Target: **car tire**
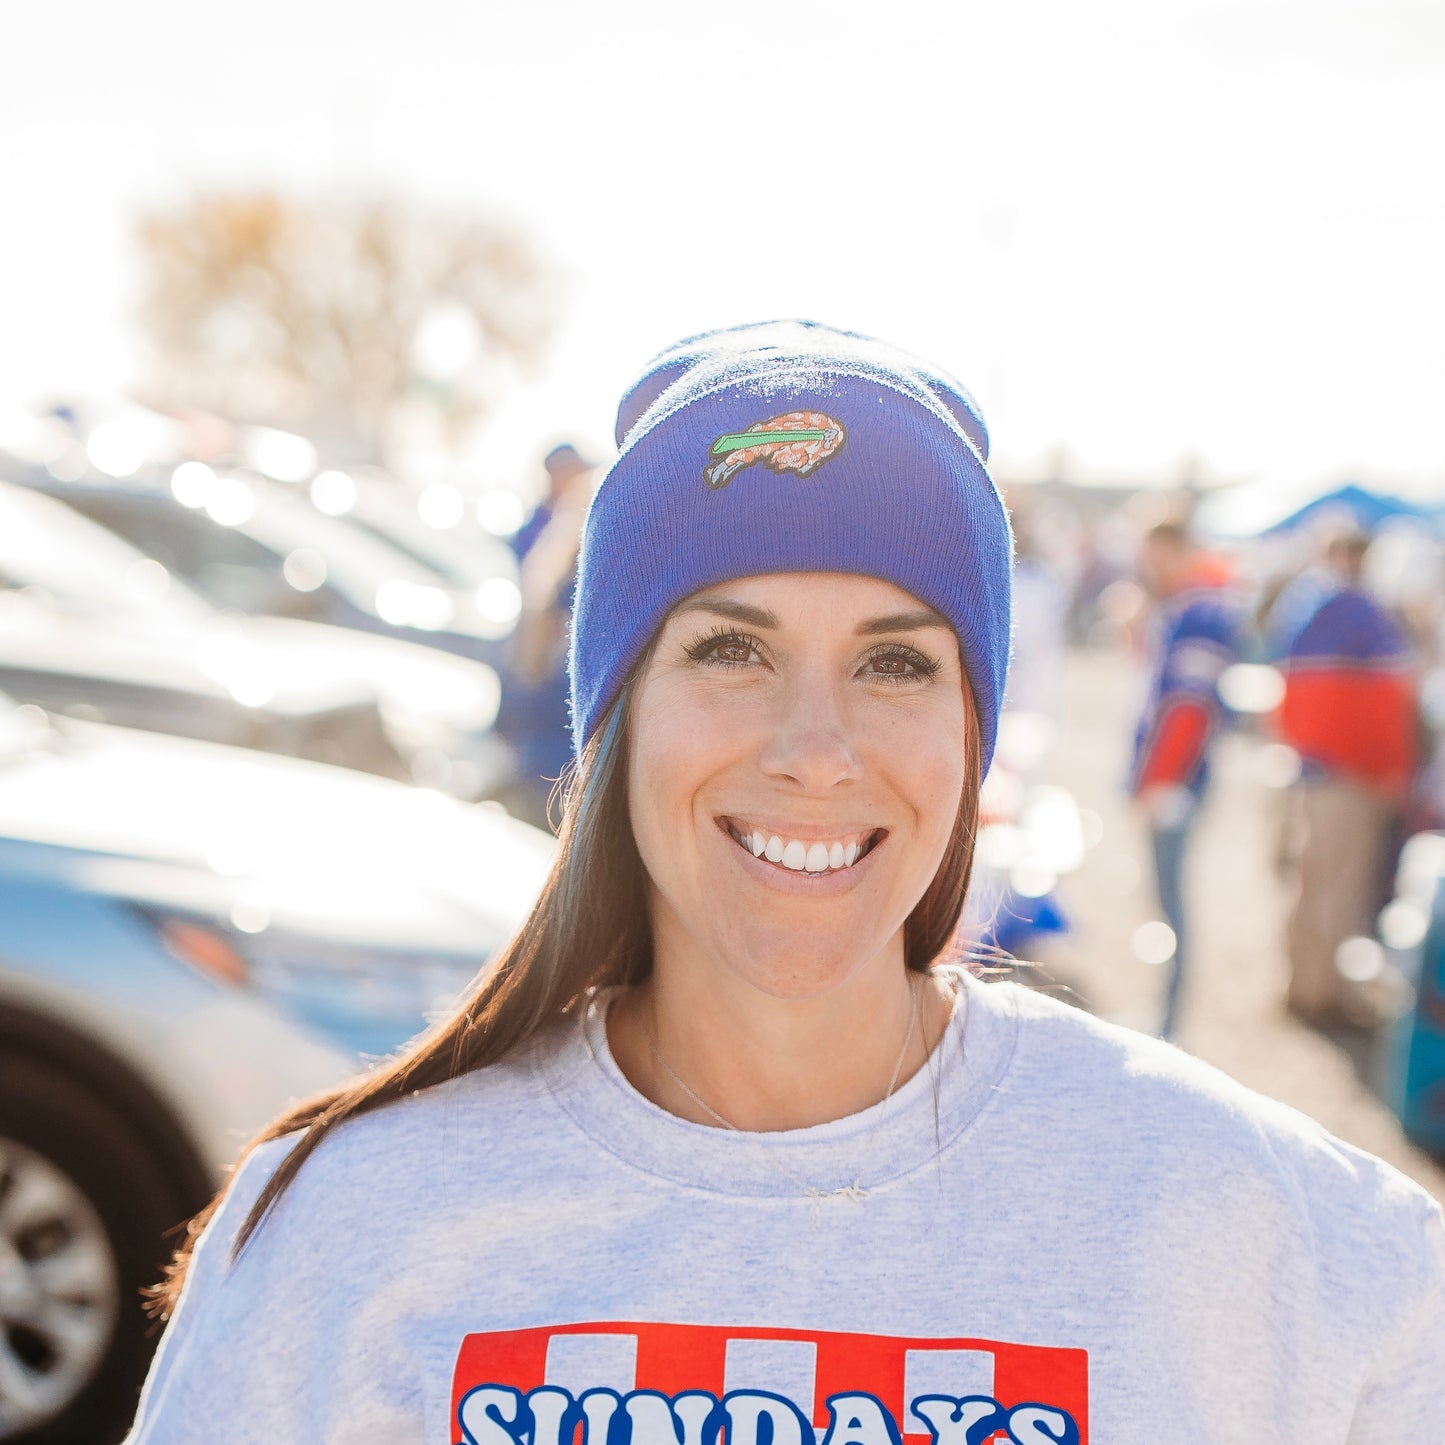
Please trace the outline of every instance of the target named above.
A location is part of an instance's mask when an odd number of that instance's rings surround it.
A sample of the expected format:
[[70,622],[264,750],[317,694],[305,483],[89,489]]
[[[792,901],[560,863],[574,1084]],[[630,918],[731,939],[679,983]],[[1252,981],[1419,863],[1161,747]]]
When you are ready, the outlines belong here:
[[[142,1290],[157,1281],[175,1240],[167,1235],[186,1214],[178,1193],[132,1125],[104,1101],[56,1069],[24,1057],[0,1057],[0,1441],[5,1445],[112,1445],[123,1437],[135,1415],[138,1391],[160,1330],[145,1312]],[[28,1410],[19,1410],[17,1362],[29,1369]],[[45,1325],[62,1315],[66,1326],[51,1333]],[[12,1400],[4,1400],[8,1368]]]

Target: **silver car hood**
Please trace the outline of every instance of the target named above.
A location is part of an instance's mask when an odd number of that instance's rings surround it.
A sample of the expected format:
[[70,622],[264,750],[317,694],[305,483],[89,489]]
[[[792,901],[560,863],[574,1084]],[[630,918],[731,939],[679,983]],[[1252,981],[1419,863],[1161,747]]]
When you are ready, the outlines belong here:
[[212,625],[212,634],[229,630],[257,648],[272,652],[299,676],[367,684],[385,705],[443,718],[464,730],[486,730],[494,721],[500,697],[500,680],[488,664],[416,642],[318,622],[262,616],[217,619]]
[[33,669],[125,684],[156,687],[183,694],[224,697],[284,714],[363,704],[374,696],[374,688],[359,678],[354,667],[306,667],[309,653],[288,657],[284,647],[249,637],[250,620],[217,618],[214,622],[183,618],[162,625],[124,615],[112,623],[32,604],[16,594],[0,594],[0,664],[17,669]]
[[444,720],[465,731],[484,731],[495,718],[501,688],[495,671],[485,664],[416,643],[308,621],[159,610],[152,613],[122,613],[112,620],[70,614],[0,592],[0,659],[4,664],[163,687],[175,691],[232,697],[284,713],[370,701]]
[[59,719],[46,740],[0,753],[0,838],[8,866],[59,872],[108,892],[225,916],[240,899],[281,927],[315,929],[377,946],[474,949],[493,946],[519,923],[542,884],[556,847],[554,839],[490,806],[470,806],[433,792],[331,766],[121,728]]

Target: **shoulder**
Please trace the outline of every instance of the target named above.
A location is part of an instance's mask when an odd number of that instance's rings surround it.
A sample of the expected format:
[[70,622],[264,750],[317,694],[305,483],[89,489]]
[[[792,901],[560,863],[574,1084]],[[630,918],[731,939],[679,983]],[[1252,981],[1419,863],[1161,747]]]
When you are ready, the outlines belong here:
[[283,1166],[308,1137],[305,1131],[266,1141],[247,1152],[197,1243],[178,1304],[146,1383],[132,1439],[138,1443],[193,1439],[196,1419],[227,1421],[225,1439],[341,1438],[316,1428],[317,1410],[346,1410],[375,1428],[375,1438],[418,1439],[422,1388],[406,1337],[398,1330],[355,1331],[361,1317],[403,1320],[416,1311],[419,1295],[436,1288],[461,1240],[486,1237],[480,1226],[500,1191],[517,1191],[518,1159],[527,1152],[541,1092],[529,1051],[499,1064],[412,1094],[346,1120],[322,1136],[238,1251],[246,1222]]
[[1425,1191],[1387,1163],[1338,1139],[1305,1114],[1242,1086],[1226,1074],[1169,1044],[1100,1020],[1036,991],[1001,983],[1019,1020],[1017,1051],[1009,1079],[1025,1118],[1051,1136],[1050,1147],[1085,1155],[1131,1191],[1153,1189],[1159,1199],[1243,1221],[1252,1215],[1257,1226],[1286,1225],[1323,1249],[1332,1243],[1375,1257],[1383,1268],[1439,1274],[1442,1261],[1422,1248],[1426,1230],[1440,1229],[1441,1208]]
[[1231,643],[1239,626],[1240,610],[1236,599],[1225,588],[1212,586],[1195,588],[1180,594],[1174,599],[1172,608],[1173,630],[1176,637],[1218,642],[1223,645]]
[[[264,1256],[283,1261],[291,1250],[347,1249],[359,1235],[374,1241],[412,1226],[420,1199],[441,1210],[449,1200],[504,1197],[536,1169],[536,1139],[565,1123],[534,1063],[556,1045],[550,1035],[503,1061],[379,1105],[336,1124],[305,1157],[271,1207],[254,1238]],[[238,1168],[211,1231],[226,1238],[228,1249],[269,1180],[306,1135],[299,1133],[266,1142],[249,1153]],[[248,1244],[241,1261],[253,1252]]]
[[1363,658],[1371,658],[1403,650],[1404,635],[1386,608],[1359,587],[1344,587],[1326,599],[1300,632],[1300,643],[1305,648],[1323,642],[1337,647],[1344,647]]

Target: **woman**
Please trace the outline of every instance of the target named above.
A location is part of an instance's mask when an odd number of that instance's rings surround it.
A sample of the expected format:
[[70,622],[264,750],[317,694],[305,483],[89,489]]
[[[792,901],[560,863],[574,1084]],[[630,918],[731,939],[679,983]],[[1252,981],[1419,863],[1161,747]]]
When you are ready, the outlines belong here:
[[702,336],[659,358],[621,404],[618,460],[593,502],[584,541],[571,662],[579,758],[555,870],[528,922],[454,1019],[392,1066],[282,1118],[252,1147],[184,1269],[185,1287],[143,1398],[134,1441],[415,1441],[452,1445],[903,1445],[1071,1442],[1368,1442],[1436,1438],[1445,1415],[1442,1220],[1435,1204],[1395,1172],[1165,1045],[1100,1023],[1034,992],[937,969],[967,886],[979,785],[991,754],[1008,650],[1009,524],[985,468],[986,433],[971,400],[946,376],[874,342],[799,322]]

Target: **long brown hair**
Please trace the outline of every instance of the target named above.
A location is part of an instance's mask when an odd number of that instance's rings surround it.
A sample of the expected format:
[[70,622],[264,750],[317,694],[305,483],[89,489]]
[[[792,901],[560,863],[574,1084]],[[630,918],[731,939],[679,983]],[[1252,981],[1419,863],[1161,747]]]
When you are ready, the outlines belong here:
[[[259,1144],[306,1130],[262,1190],[237,1235],[234,1253],[238,1255],[312,1152],[339,1124],[417,1092],[498,1062],[574,1011],[595,986],[640,983],[653,969],[646,873],[634,841],[627,803],[628,716],[636,681],[652,655],[650,647],[634,666],[606,718],[585,747],[567,788],[557,854],[540,894],[517,933],[481,973],[472,991],[449,1018],[418,1038],[391,1061],[351,1081],[304,1101],[276,1118],[244,1147],[236,1168]],[[966,678],[966,768],[958,815],[937,872],[905,924],[905,963],[910,970],[924,972],[954,937],[971,874],[981,781],[977,710]],[[196,1239],[225,1196],[226,1188],[190,1222],[167,1276],[152,1292],[153,1309],[164,1318],[175,1308]]]

